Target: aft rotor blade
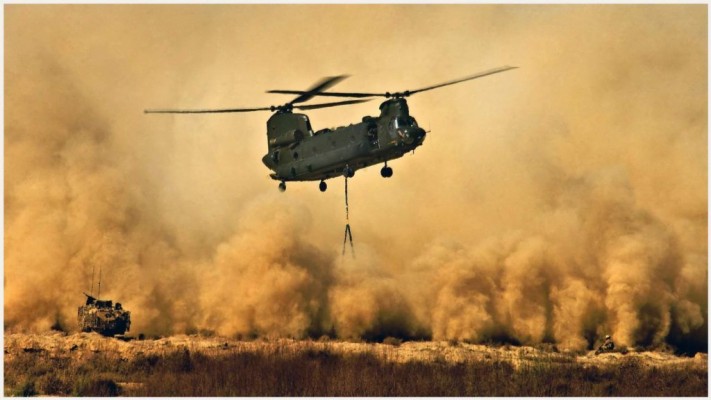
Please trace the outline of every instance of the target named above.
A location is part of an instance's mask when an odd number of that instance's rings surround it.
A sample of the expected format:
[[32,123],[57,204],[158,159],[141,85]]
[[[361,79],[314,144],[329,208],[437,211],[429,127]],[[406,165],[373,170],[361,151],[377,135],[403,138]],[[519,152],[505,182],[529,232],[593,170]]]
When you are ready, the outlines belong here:
[[300,110],[309,110],[323,108],[339,106],[344,105],[354,104],[366,102],[372,99],[366,99],[364,100],[350,100],[338,102],[326,103],[314,104],[298,106],[293,107]]
[[265,111],[272,111],[271,107],[262,107],[260,108],[252,108],[230,109],[213,109],[191,110],[181,110],[163,109],[145,110],[144,113],[169,113],[173,114],[196,113],[227,113],[242,112]]
[[471,76],[464,78],[428,87],[404,92],[405,96],[446,86],[451,85],[462,82],[475,79],[494,74],[517,68],[513,66],[505,66],[481,72]]
[[345,74],[340,76],[328,77],[316,84],[306,91],[293,94],[301,94],[289,103],[292,104],[303,102],[309,100],[322,91],[325,90],[341,81],[347,77]]

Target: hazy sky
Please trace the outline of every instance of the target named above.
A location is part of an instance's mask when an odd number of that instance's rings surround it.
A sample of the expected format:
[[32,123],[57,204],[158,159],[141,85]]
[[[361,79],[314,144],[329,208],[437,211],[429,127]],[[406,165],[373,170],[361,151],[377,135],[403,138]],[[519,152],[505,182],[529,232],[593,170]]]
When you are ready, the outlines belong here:
[[[176,5],[5,5],[5,324],[10,329],[44,330],[57,320],[75,330],[75,313],[91,283],[92,266],[103,266],[102,292],[133,310],[135,331],[165,333],[209,329],[225,334],[252,332],[296,336],[330,331],[345,337],[383,331],[482,340],[497,334],[528,342],[551,338],[572,347],[611,331],[627,344],[653,344],[707,327],[707,5]],[[350,74],[334,91],[396,91],[426,86],[503,65],[515,65],[518,69],[408,98],[412,115],[430,132],[417,153],[392,162],[394,178],[381,179],[378,166],[358,172],[349,185],[350,215],[358,260],[340,259],[344,219],[343,179],[330,180],[328,192],[318,192],[317,183],[290,183],[282,194],[260,160],[267,148],[265,123],[270,113],[195,115],[144,115],[146,108],[258,107],[284,103],[290,97],[264,93],[270,89],[304,89],[325,76]],[[308,112],[314,129],[358,123],[364,115],[378,116],[378,100],[367,103]]]

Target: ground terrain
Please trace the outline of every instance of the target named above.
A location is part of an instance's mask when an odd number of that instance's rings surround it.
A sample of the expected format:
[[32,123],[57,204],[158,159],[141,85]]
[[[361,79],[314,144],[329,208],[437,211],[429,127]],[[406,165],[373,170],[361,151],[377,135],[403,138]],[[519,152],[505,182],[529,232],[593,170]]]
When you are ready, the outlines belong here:
[[490,346],[456,342],[430,342],[387,340],[383,343],[359,343],[330,340],[259,339],[250,341],[195,335],[181,335],[164,338],[126,341],[90,333],[67,334],[57,332],[45,334],[6,334],[4,338],[5,395],[40,395],[233,396],[257,395],[266,396],[370,396],[374,395],[447,396],[565,395],[570,396],[706,396],[708,392],[708,362],[706,353],[698,353],[693,357],[681,357],[665,351],[630,351],[625,354],[612,353],[595,356],[592,351],[575,353],[559,352],[553,345],[527,346]]

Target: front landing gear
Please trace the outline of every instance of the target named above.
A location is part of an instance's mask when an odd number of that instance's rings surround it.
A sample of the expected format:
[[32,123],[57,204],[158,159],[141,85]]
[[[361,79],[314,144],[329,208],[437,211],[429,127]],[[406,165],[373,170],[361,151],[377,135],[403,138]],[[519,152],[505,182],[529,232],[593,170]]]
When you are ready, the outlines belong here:
[[343,175],[347,178],[351,178],[353,177],[355,172],[350,166],[346,165],[343,171]]
[[284,192],[286,189],[286,185],[284,181],[281,181],[278,187],[280,192]]
[[381,176],[385,178],[389,178],[392,177],[393,173],[393,172],[392,168],[388,167],[386,162],[385,165],[381,170]]
[[322,180],[319,185],[319,189],[321,192],[325,192],[327,190],[327,186],[326,182]]

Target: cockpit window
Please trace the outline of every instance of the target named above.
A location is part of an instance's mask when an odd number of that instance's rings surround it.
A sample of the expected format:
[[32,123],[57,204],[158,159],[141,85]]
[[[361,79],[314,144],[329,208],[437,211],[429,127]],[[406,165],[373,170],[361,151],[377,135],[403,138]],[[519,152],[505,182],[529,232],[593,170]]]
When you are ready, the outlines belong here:
[[393,128],[397,129],[401,127],[418,127],[418,125],[416,121],[413,117],[407,116],[409,117],[398,117],[394,119],[393,118],[392,124]]

